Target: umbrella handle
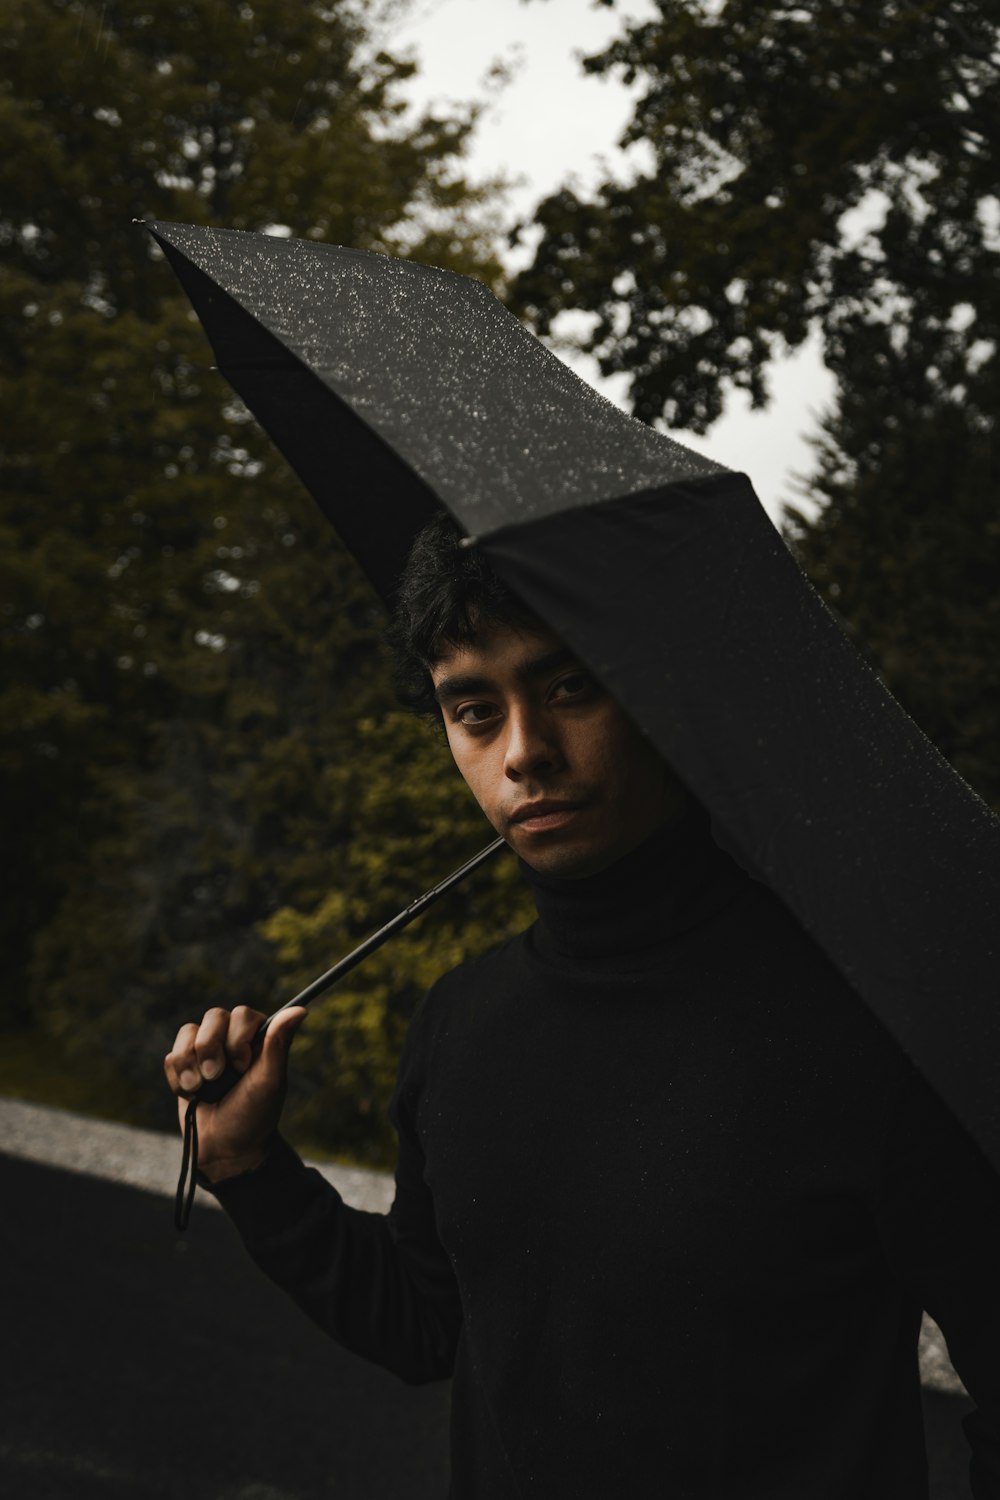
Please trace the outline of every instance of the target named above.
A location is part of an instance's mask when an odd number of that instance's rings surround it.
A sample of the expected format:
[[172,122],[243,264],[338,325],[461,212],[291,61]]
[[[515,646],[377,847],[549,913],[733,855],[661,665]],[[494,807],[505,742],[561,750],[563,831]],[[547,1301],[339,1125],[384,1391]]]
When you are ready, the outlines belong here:
[[[232,1089],[242,1076],[235,1068],[228,1058],[223,1072],[214,1079],[204,1081],[197,1092],[196,1103],[217,1103]],[[252,1043],[253,1058],[259,1055],[262,1032],[258,1032]]]

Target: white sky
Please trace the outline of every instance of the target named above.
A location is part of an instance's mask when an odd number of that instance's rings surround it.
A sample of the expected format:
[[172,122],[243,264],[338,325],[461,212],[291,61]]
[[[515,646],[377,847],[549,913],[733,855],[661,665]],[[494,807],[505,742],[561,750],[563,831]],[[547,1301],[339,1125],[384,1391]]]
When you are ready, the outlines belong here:
[[[420,74],[407,91],[418,104],[484,97],[489,70],[497,60],[515,65],[515,78],[498,94],[480,127],[470,160],[474,176],[485,177],[500,172],[518,183],[510,195],[511,218],[530,217],[535,202],[570,179],[584,190],[601,180],[601,160],[614,171],[627,172],[629,160],[616,143],[630,115],[629,94],[620,83],[584,76],[578,56],[596,50],[619,31],[622,16],[642,18],[658,13],[650,0],[620,0],[614,10],[581,0],[415,0],[405,23],[394,25],[387,39],[394,52],[411,49],[420,63]],[[724,416],[704,438],[677,431],[672,435],[730,467],[748,472],[766,509],[777,520],[783,499],[792,499],[791,475],[808,473],[813,461],[805,439],[834,389],[814,347],[810,346],[770,372],[774,398],[766,413],[751,413],[744,395],[731,396]],[[591,362],[574,362],[574,367],[620,405],[623,386],[600,381]]]

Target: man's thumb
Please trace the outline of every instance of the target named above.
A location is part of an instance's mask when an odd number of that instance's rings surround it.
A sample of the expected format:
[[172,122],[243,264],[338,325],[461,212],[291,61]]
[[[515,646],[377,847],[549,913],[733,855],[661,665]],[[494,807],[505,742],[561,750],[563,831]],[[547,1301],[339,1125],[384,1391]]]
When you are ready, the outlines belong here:
[[285,1011],[279,1012],[268,1026],[263,1042],[261,1057],[264,1071],[270,1079],[276,1082],[283,1076],[294,1034],[308,1013],[304,1007],[292,1007]]

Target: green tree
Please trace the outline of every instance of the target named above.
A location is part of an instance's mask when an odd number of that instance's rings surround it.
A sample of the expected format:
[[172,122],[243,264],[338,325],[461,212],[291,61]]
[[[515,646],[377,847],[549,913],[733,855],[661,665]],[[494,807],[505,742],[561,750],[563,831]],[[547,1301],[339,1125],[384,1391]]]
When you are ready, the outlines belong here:
[[[532,264],[516,281],[514,299],[544,333],[567,305],[594,315],[587,344],[607,374],[627,371],[636,415],[703,430],[718,416],[727,385],[746,389],[757,404],[765,400],[768,357],[801,344],[814,324],[824,335],[827,360],[842,379],[853,330],[860,324],[890,324],[940,391],[968,378],[969,349],[996,336],[1000,204],[993,147],[1000,108],[999,6],[954,0],[807,0],[793,5],[737,0],[660,0],[658,19],[626,26],[620,39],[584,64],[595,75],[617,73],[640,90],[623,142],[644,144],[653,164],[624,182],[607,181],[589,201],[569,190],[552,195],[537,210],[542,237]],[[977,371],[977,389],[989,380],[996,380],[991,359]]]
[[[152,217],[285,232],[418,258],[497,281],[493,185],[472,186],[461,161],[476,111],[413,116],[403,107],[413,66],[381,48],[369,4],[135,0],[0,0],[0,108],[6,148],[0,161],[0,348],[0,597],[0,768],[9,815],[4,853],[17,878],[3,912],[5,946],[21,979],[4,994],[5,1010],[136,1071],[151,1085],[174,1025],[209,1003],[269,1003],[280,988],[280,962],[259,925],[276,909],[318,903],[341,874],[340,848],[360,833],[360,818],[317,795],[327,769],[359,754],[353,719],[392,711],[380,650],[381,606],[299,485],[211,365],[212,356],[179,288],[135,218]],[[375,846],[390,830],[376,822],[364,831]]]
[[807,492],[822,505],[816,521],[794,512],[786,533],[812,576],[893,688],[983,794],[1000,804],[1000,786],[988,747],[997,740],[996,667],[1000,638],[996,468],[989,447],[998,404],[1000,209],[995,143],[1000,125],[1000,4],[953,0],[808,0],[760,5],[752,0],[661,0],[654,20],[625,25],[619,38],[584,66],[596,76],[618,74],[638,91],[625,142],[644,146],[650,164],[624,181],[606,181],[590,199],[566,189],[540,204],[535,258],[513,286],[513,304],[545,335],[568,307],[590,315],[583,344],[606,374],[627,372],[634,413],[647,421],[705,431],[720,414],[727,391],[742,389],[758,407],[766,402],[768,363],[817,330],[840,393],[824,427],[818,470]]
[[[815,585],[845,623],[852,637],[904,706],[964,778],[999,812],[1000,800],[1000,564],[1000,466],[988,422],[957,399],[928,399],[922,375],[894,350],[884,330],[874,328],[869,346],[871,363],[865,379],[845,388],[824,424],[812,493],[824,501],[817,514],[789,507],[785,534]],[[879,371],[883,390],[876,387],[874,371]]]

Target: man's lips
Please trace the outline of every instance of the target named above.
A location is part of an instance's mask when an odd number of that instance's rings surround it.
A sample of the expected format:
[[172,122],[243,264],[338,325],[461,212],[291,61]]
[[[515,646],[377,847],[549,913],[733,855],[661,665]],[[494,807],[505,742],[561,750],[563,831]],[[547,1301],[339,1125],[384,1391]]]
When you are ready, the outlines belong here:
[[512,815],[509,821],[520,830],[530,833],[546,832],[562,828],[581,810],[583,803],[549,799],[527,804]]

